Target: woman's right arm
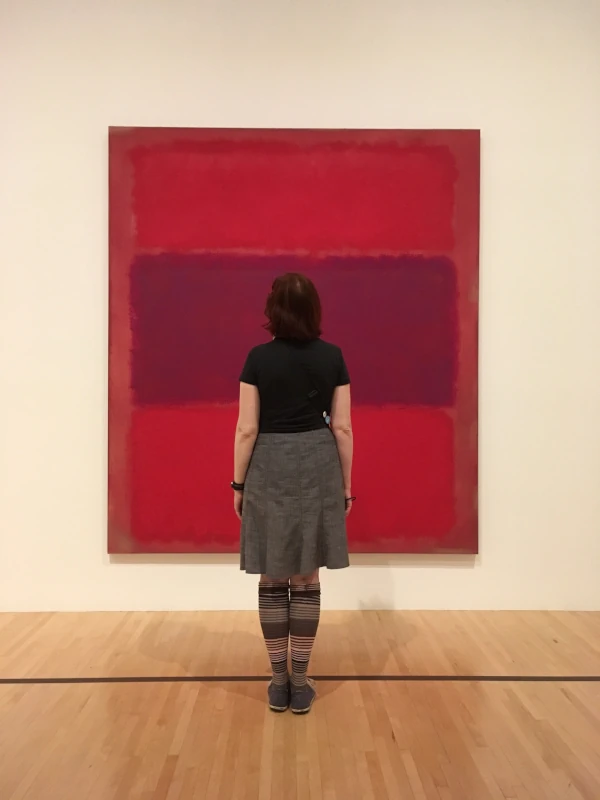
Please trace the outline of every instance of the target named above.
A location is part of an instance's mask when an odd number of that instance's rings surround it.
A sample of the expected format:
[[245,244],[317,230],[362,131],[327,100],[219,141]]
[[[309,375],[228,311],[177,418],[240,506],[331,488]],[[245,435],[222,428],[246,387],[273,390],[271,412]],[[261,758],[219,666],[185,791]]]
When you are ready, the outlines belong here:
[[[344,483],[345,497],[348,498],[352,496],[351,489],[352,464],[353,456],[353,437],[351,419],[351,406],[350,385],[337,386],[333,395],[331,415],[331,428],[336,441],[342,469]],[[347,505],[348,514],[352,505],[350,501]]]

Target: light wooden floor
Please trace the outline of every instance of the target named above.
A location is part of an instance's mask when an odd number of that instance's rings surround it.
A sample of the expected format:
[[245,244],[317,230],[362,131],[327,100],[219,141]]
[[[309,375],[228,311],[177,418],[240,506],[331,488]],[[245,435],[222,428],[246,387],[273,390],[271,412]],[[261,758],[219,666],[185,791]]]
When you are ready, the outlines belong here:
[[[600,681],[584,680],[600,676],[600,614],[427,613],[365,612],[324,613],[310,672],[326,677],[319,683],[319,699],[310,716],[274,715],[264,705],[266,682],[218,678],[266,676],[265,654],[255,613],[0,615],[0,755],[0,800],[147,800],[230,799],[317,800],[600,800]],[[172,682],[59,683],[6,683],[14,679],[170,677]],[[431,676],[478,676],[471,680],[436,680]],[[426,680],[392,680],[393,676],[430,677]],[[548,681],[521,681],[522,676],[548,677]],[[186,676],[213,680],[177,681]],[[350,676],[368,676],[370,680],[348,680]]]

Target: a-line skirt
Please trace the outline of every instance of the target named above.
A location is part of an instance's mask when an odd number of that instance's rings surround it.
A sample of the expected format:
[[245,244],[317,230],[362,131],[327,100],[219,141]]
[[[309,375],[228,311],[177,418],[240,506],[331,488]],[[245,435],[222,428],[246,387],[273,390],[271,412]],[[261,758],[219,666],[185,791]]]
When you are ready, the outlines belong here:
[[345,516],[344,484],[336,442],[328,427],[309,432],[260,434],[257,439],[245,481],[242,515],[240,557],[240,568],[251,574],[264,574],[273,579],[282,579],[297,575],[308,575],[318,568],[340,569],[349,566]]

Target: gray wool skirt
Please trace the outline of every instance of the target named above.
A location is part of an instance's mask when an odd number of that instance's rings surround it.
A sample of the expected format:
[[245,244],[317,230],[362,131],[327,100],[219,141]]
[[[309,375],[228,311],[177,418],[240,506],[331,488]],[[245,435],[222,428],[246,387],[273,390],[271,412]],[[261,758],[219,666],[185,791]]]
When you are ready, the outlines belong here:
[[349,566],[345,518],[344,485],[336,442],[329,428],[302,433],[259,434],[246,477],[242,514],[240,556],[240,568],[251,574],[264,574],[273,579],[287,578],[293,575],[306,575],[321,567],[339,569]]

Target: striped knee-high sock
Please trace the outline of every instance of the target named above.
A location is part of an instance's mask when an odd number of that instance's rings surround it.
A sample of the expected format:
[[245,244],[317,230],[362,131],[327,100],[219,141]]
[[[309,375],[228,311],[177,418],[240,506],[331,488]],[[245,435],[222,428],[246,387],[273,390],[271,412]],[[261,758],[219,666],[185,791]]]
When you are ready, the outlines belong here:
[[296,686],[302,686],[306,685],[308,666],[319,623],[320,613],[320,600],[321,596],[320,583],[304,585],[291,585],[290,590],[290,633],[292,668],[292,683]]
[[285,583],[259,583],[259,615],[261,626],[273,672],[273,684],[286,685],[288,681],[288,647],[290,602],[289,595],[289,585]]

